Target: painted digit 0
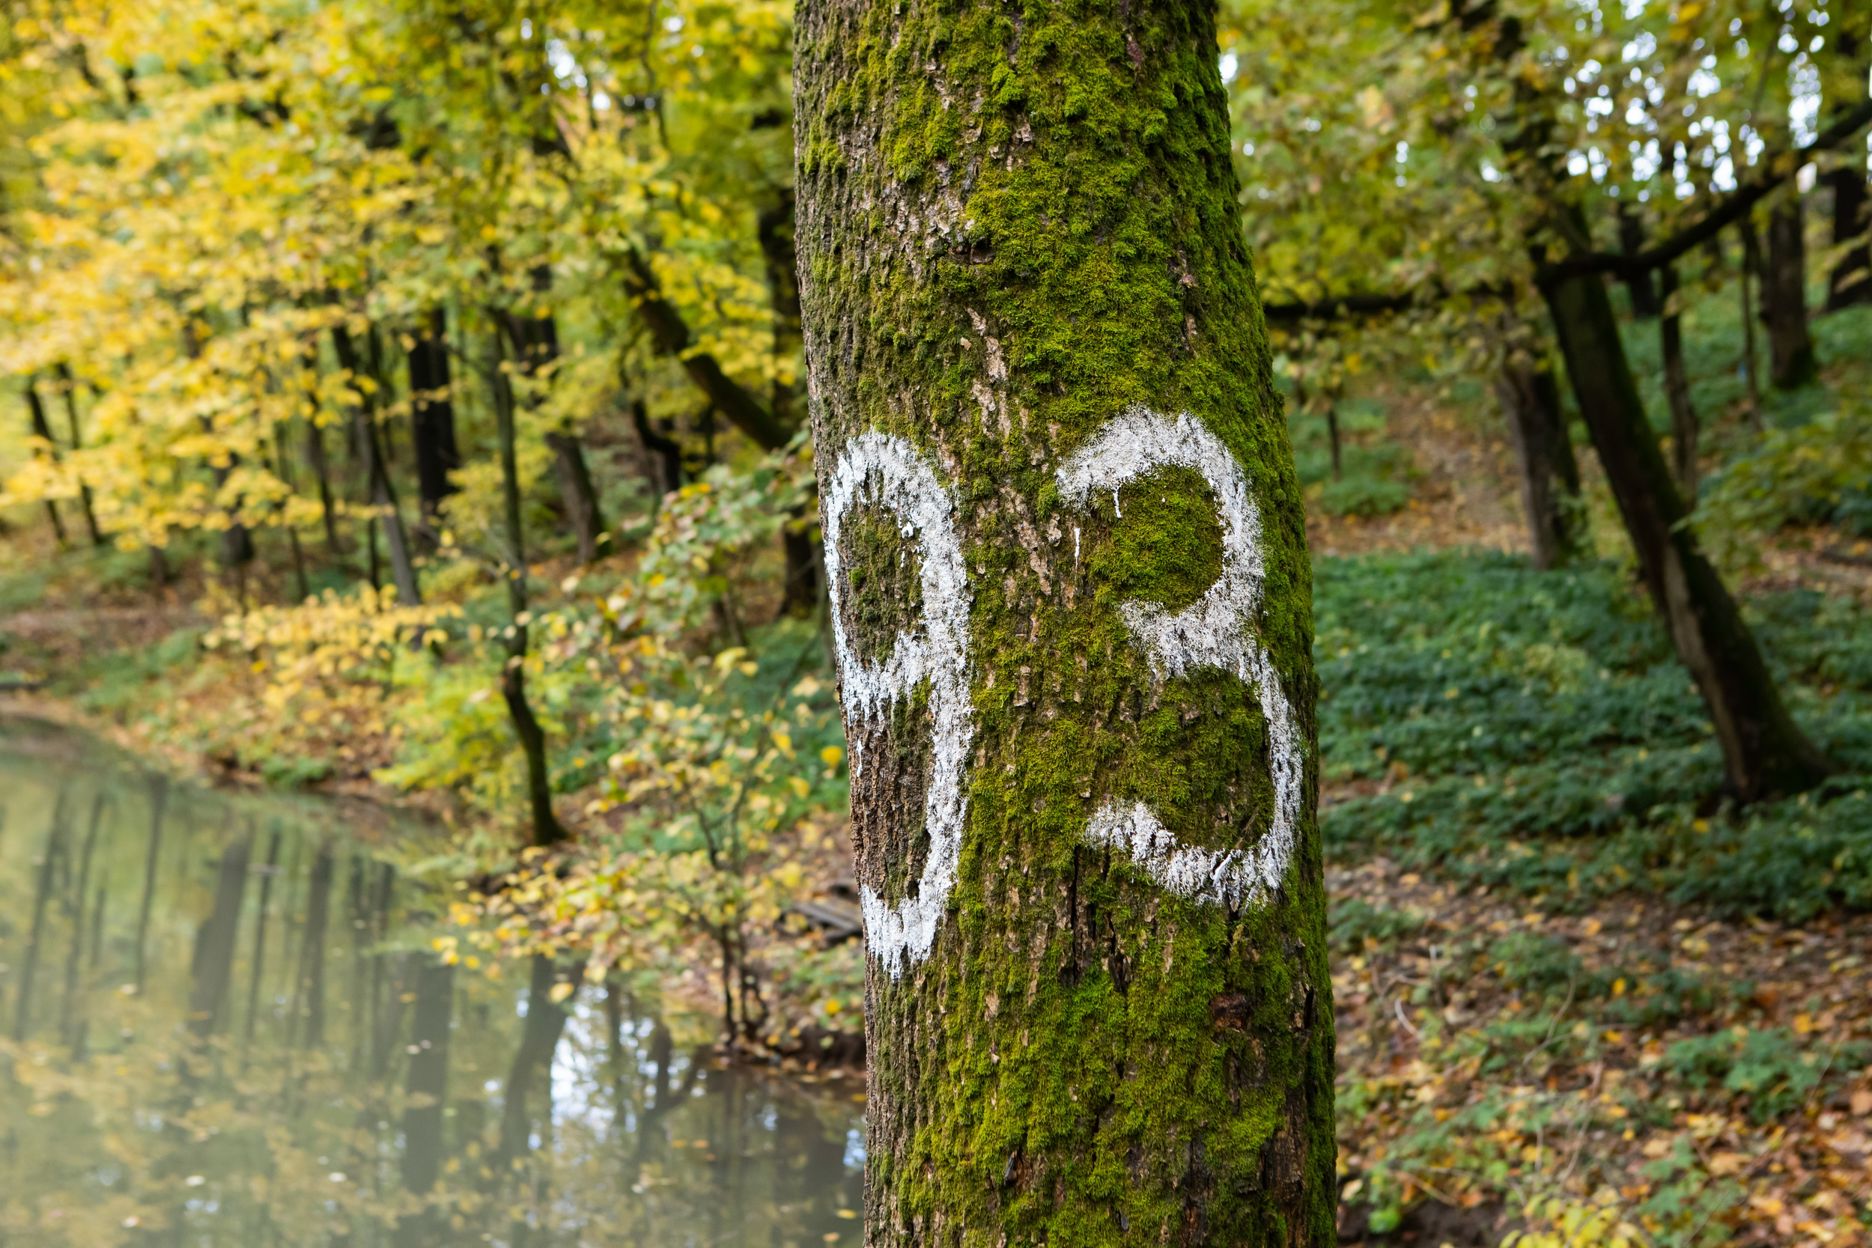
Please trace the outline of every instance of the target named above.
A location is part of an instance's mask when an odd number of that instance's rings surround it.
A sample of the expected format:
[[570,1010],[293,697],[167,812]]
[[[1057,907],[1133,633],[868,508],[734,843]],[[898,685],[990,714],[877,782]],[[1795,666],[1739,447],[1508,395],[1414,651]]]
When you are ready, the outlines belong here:
[[[847,716],[858,723],[874,723],[927,677],[932,728],[931,769],[924,803],[929,852],[913,892],[892,904],[866,884],[860,890],[867,946],[893,978],[929,954],[956,881],[967,802],[964,772],[974,729],[968,693],[967,631],[970,599],[951,497],[925,459],[904,439],[874,431],[850,440],[841,453],[826,488],[823,520],[825,564],[835,647]],[[875,505],[895,513],[904,536],[916,542],[924,616],[921,635],[901,630],[883,662],[870,663],[856,655],[845,629],[841,607],[844,588],[840,539],[847,513],[857,505]],[[862,763],[855,737],[851,762],[855,780]]]
[[1203,667],[1229,671],[1256,690],[1268,727],[1273,803],[1271,823],[1256,846],[1246,849],[1210,850],[1182,845],[1143,802],[1106,802],[1089,819],[1087,839],[1123,852],[1160,885],[1194,899],[1238,908],[1262,906],[1282,881],[1291,856],[1302,795],[1304,761],[1290,706],[1268,652],[1248,629],[1260,605],[1265,574],[1258,512],[1239,462],[1217,437],[1186,412],[1172,419],[1134,405],[1112,420],[1056,473],[1066,501],[1082,507],[1094,489],[1116,492],[1125,484],[1159,469],[1179,466],[1201,474],[1216,498],[1222,537],[1222,565],[1219,577],[1192,605],[1173,613],[1159,604],[1135,600],[1121,603],[1120,612],[1160,680]]

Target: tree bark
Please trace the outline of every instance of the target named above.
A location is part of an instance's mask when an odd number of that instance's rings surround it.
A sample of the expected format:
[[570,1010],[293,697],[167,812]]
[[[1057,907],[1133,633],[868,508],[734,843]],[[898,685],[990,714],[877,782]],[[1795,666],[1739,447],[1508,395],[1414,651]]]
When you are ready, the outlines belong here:
[[[531,837],[533,845],[549,845],[564,839],[565,833],[553,809],[544,731],[532,709],[526,693],[525,664],[529,646],[527,565],[517,462],[517,439],[514,397],[505,374],[497,369],[493,384],[502,485],[502,518],[508,549],[503,575],[508,587],[510,625],[506,632],[506,659],[502,668],[501,688],[525,761],[531,820]],[[497,338],[494,354],[497,363],[500,357]]]
[[433,544],[440,508],[455,488],[450,475],[461,466],[451,391],[451,371],[448,353],[446,313],[440,306],[431,311],[408,356],[407,367],[412,400],[412,441],[418,481],[420,512],[424,540]]
[[[1659,294],[1650,270],[1639,270],[1630,274],[1626,280],[1634,316],[1640,319],[1656,318],[1661,309]],[[1618,229],[1621,252],[1629,257],[1643,252],[1645,238],[1643,223],[1634,207],[1628,203],[1621,203],[1618,210]]]
[[1762,289],[1763,316],[1768,330],[1771,383],[1780,390],[1796,389],[1814,382],[1817,375],[1817,362],[1810,330],[1805,284],[1805,254],[1802,205],[1797,189],[1790,189],[1770,211],[1767,235],[1767,253]]
[[[56,464],[60,461],[57,443],[53,437],[46,416],[43,403],[30,379],[24,391],[28,408],[30,432],[46,444],[45,454],[51,463]],[[69,545],[67,532],[55,499],[45,498],[44,505],[59,548],[65,548]]]
[[1687,365],[1683,347],[1678,279],[1675,265],[1665,265],[1659,272],[1659,288],[1663,304],[1660,325],[1660,344],[1672,438],[1672,459],[1677,483],[1686,505],[1694,505],[1698,488],[1698,452],[1700,423],[1691,397]]
[[1565,565],[1587,552],[1588,542],[1578,466],[1567,431],[1557,383],[1546,365],[1518,356],[1506,361],[1496,379],[1497,394],[1508,420],[1511,441],[1516,452],[1524,510],[1528,523],[1532,563],[1543,571]]
[[320,502],[322,524],[327,544],[327,555],[335,560],[341,557],[342,549],[337,531],[334,495],[323,429],[316,421],[308,419],[305,424],[305,451],[316,480]]
[[1644,412],[1601,277],[1568,277],[1542,287],[1555,322],[1574,392],[1634,547],[1648,591],[1707,708],[1723,758],[1728,788],[1742,802],[1803,791],[1827,777],[1832,766],[1790,717],[1749,627],[1685,521],[1687,512]]
[[1316,792],[1309,577],[1301,505],[1238,211],[1212,3],[1144,0],[1126,7],[804,1],[797,12],[795,62],[801,288],[835,640],[851,755],[854,844],[867,924],[867,1245],[1326,1245],[1334,1239],[1333,1039]]
[[[1832,242],[1837,247],[1852,244],[1840,257],[1829,274],[1827,306],[1828,311],[1872,301],[1872,243],[1867,239],[1872,220],[1869,214],[1867,160],[1863,144],[1850,145],[1824,179],[1831,192]],[[1863,4],[1842,7],[1832,49],[1834,60],[1846,68],[1841,78],[1848,96],[1841,102],[1848,107],[1866,98],[1868,74],[1872,69],[1872,10]]]
[[[62,362],[56,366],[55,373],[62,389],[71,447],[74,453],[83,449],[80,420],[76,397],[76,383],[68,365]],[[79,475],[78,483],[81,506],[88,536],[94,548],[102,548],[107,540],[96,517],[94,496],[90,485]]]
[[[366,393],[353,411],[354,436],[365,468],[371,502],[382,524],[399,602],[406,606],[421,605],[422,597],[412,550],[402,517],[395,489],[390,479],[378,430],[376,393]],[[354,380],[361,381],[368,376],[377,381],[374,370],[367,370],[355,343],[343,325],[333,325],[331,333],[339,365],[351,373]]]
[[678,441],[656,426],[649,414],[648,407],[641,398],[635,398],[629,404],[633,426],[643,450],[648,480],[660,503],[662,497],[681,488],[684,478],[682,447]]
[[1872,226],[1872,213],[1868,212],[1869,199],[1863,158],[1859,157],[1827,175],[1832,197],[1833,242],[1837,246],[1853,243],[1843,254],[1829,275],[1827,310],[1834,310],[1872,301],[1872,247],[1865,241]]
[[[562,428],[547,432],[546,441],[554,455],[555,477],[560,489],[565,515],[572,525],[581,564],[589,565],[596,562],[607,539],[606,526],[580,439],[572,429]],[[558,359],[560,348],[554,316],[529,317],[508,311],[502,316],[518,363],[526,375],[532,378]],[[532,270],[532,284],[543,300],[551,290],[551,272],[542,266]]]
[[1759,432],[1763,423],[1756,321],[1757,297],[1766,263],[1763,257],[1759,232],[1752,214],[1743,217],[1738,228],[1741,243],[1742,257],[1739,273],[1740,320],[1743,336],[1742,370],[1744,375],[1746,414],[1752,426]]

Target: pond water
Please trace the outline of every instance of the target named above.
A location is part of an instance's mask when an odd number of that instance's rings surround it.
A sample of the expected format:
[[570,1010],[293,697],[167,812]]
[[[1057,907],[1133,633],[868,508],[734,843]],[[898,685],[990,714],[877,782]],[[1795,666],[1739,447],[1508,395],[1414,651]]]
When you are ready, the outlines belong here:
[[287,1245],[772,1246],[859,1242],[863,1155],[861,1085],[850,1081],[811,1083],[714,1061],[707,1020],[662,1018],[646,998],[581,984],[563,1003],[551,999],[566,972],[541,959],[499,977],[439,962],[431,947],[440,899],[393,868],[391,849],[414,833],[369,810],[329,801],[227,795],[168,780],[94,741],[38,721],[0,718],[0,1245],[43,1245]]

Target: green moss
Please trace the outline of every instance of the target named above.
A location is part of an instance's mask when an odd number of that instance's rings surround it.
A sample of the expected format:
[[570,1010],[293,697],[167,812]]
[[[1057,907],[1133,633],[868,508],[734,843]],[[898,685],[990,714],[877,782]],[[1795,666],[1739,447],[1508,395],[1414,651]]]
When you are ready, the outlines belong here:
[[[934,1244],[1329,1243],[1332,1235],[1331,1021],[1318,838],[1309,807],[1284,890],[1267,909],[1236,915],[1168,893],[1084,838],[1087,816],[1105,799],[1142,799],[1193,845],[1251,844],[1271,816],[1266,723],[1253,692],[1226,672],[1155,682],[1118,609],[1131,597],[1184,606],[1213,582],[1221,561],[1214,502],[1192,473],[1160,472],[1081,512],[1061,501],[1052,476],[1065,457],[1129,404],[1197,414],[1240,458],[1263,517],[1267,578],[1258,632],[1274,658],[1306,738],[1313,739],[1310,592],[1300,501],[1236,206],[1211,13],[1167,0],[1127,11],[1083,2],[988,8],[909,1],[899,6],[805,6],[800,17],[801,151],[842,153],[801,162],[802,250],[811,275],[805,310],[829,403],[818,415],[823,466],[850,435],[874,427],[910,437],[953,484],[973,599],[970,627],[976,744],[959,886],[930,960],[896,982],[874,973],[870,1242]],[[893,762],[907,788],[918,784],[908,752]],[[853,598],[883,591],[874,577]]]

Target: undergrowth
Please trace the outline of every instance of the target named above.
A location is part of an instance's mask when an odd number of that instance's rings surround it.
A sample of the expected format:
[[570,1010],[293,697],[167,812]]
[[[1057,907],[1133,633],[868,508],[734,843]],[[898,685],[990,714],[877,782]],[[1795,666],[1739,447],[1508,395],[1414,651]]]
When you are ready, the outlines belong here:
[[1821,791],[1737,810],[1721,798],[1721,763],[1700,704],[1640,593],[1607,564],[1539,573],[1518,557],[1470,552],[1323,560],[1316,579],[1322,759],[1328,791],[1351,795],[1327,805],[1323,823],[1333,856],[1376,850],[1465,878],[1588,903],[1597,896],[1637,887],[1729,913],[1757,913],[1798,921],[1831,907],[1872,908],[1872,635],[1855,604],[1807,591],[1771,595],[1751,605],[1757,634],[1796,717],[1844,769]]

